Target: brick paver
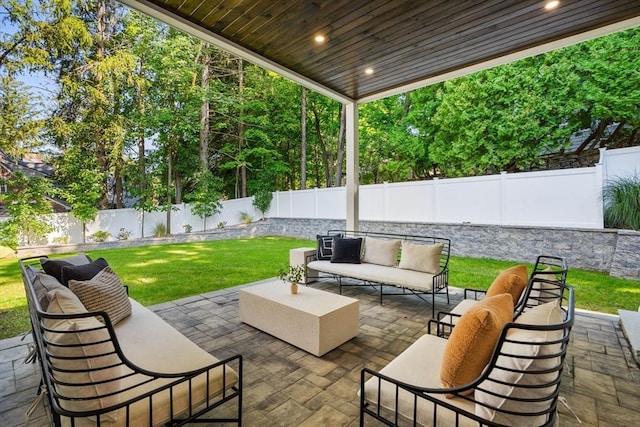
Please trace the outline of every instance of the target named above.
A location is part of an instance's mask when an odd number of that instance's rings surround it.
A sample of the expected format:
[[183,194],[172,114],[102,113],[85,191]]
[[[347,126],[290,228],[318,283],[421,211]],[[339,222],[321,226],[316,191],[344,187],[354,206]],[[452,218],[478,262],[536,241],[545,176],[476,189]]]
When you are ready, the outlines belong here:
[[[344,294],[360,299],[360,334],[320,359],[238,321],[238,287],[171,302],[151,307],[163,318],[207,351],[220,359],[239,352],[244,358],[243,425],[251,426],[358,426],[358,396],[360,369],[365,366],[379,370],[425,332],[430,315],[430,305],[412,296],[385,298],[383,306],[379,305],[377,294],[370,288],[349,288]],[[617,316],[578,311],[560,393],[581,420],[581,425],[567,407],[560,403],[560,426],[640,426],[640,370],[633,359],[627,342],[620,330]],[[24,413],[34,400],[39,381],[36,365],[22,363],[28,351],[28,342],[14,338],[0,342],[0,407],[2,426],[25,426]],[[48,421],[42,405],[38,406],[26,426],[46,426]],[[314,286],[335,292],[337,286],[328,282]],[[437,309],[446,309],[445,298],[437,298]],[[452,307],[460,298],[460,293],[452,294]]]

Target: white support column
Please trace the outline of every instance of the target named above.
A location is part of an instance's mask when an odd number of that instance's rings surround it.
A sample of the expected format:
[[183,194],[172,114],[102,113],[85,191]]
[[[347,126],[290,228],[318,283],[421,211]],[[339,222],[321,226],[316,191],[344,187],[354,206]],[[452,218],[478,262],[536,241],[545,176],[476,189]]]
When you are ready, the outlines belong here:
[[346,229],[355,231],[359,230],[359,149],[358,126],[358,105],[354,102],[345,103],[346,109],[346,194],[347,198],[346,205]]

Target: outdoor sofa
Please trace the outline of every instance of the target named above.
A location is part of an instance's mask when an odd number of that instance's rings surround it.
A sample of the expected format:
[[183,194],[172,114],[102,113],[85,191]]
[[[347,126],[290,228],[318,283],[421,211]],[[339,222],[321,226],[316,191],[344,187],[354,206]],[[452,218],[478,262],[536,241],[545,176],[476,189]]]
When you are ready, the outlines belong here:
[[[343,286],[371,286],[378,289],[382,305],[383,296],[413,294],[426,301],[424,295],[431,295],[432,314],[435,318],[435,294],[445,294],[449,304],[448,279],[448,266],[451,242],[448,238],[402,234],[398,234],[364,231],[329,230],[325,235],[317,235],[318,249],[306,265],[309,270],[326,274],[338,281],[341,294]],[[345,283],[344,278],[355,279],[362,282],[357,284]]]
[[574,291],[564,283],[563,273],[559,273],[560,281],[536,274],[535,269],[520,298],[516,298],[509,292],[488,296],[473,305],[458,318],[454,327],[449,323],[444,327],[435,327],[437,331],[447,330],[451,334],[447,337],[427,334],[421,337],[380,371],[365,368],[361,370],[360,399],[360,425],[364,425],[365,417],[372,417],[387,425],[452,426],[502,426],[506,425],[551,426],[557,422],[557,404],[564,360],[574,319]]
[[[38,360],[41,370],[41,392],[46,395],[53,426],[142,426],[181,425],[188,422],[217,421],[241,423],[242,397],[242,356],[237,355],[221,360],[216,359],[184,336],[151,311],[129,297],[127,290],[102,258],[92,261],[85,254],[59,260],[44,258],[26,258],[19,261],[26,293],[35,347],[34,358]],[[40,260],[44,272],[34,266]]]

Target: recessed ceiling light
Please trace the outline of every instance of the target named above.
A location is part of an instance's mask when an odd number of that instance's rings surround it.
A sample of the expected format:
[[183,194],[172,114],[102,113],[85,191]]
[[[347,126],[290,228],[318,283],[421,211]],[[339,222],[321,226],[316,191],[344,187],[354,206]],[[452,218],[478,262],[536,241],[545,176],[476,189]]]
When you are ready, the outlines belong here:
[[316,43],[321,44],[325,42],[326,41],[326,37],[325,36],[321,34],[318,34],[314,36],[314,40]]
[[559,6],[560,2],[557,0],[546,1],[544,8],[549,11],[555,9]]
[[369,67],[365,69],[365,74],[370,75],[374,73],[374,69],[370,67]]

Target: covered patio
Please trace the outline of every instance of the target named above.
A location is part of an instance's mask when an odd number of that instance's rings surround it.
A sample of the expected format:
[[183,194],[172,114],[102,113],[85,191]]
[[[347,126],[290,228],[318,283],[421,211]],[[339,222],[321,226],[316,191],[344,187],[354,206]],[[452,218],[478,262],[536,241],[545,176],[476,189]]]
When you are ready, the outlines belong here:
[[[234,353],[242,353],[244,358],[243,425],[251,426],[358,426],[358,394],[361,367],[380,369],[426,332],[431,306],[410,296],[389,300],[380,306],[376,292],[365,288],[349,289],[344,294],[360,299],[360,330],[356,337],[319,358],[240,322],[238,316],[238,292],[241,286],[174,301],[152,307],[153,311],[216,358],[223,358]],[[559,404],[560,426],[613,426],[636,425],[640,419],[640,369],[631,356],[628,343],[620,330],[617,316],[578,311],[563,375],[560,395],[569,405]],[[37,365],[22,363],[28,353],[28,337],[24,342],[17,337],[0,342],[0,376],[3,385],[0,395],[4,426],[48,426],[48,420],[42,403],[37,405],[27,424],[24,415],[36,398],[39,376]],[[462,296],[461,290],[453,288],[450,306],[443,297],[437,300],[437,309],[443,310],[458,303]],[[337,283],[326,281],[313,287],[333,292],[337,291]],[[364,425],[378,425],[370,419]],[[569,408],[576,412],[581,424]]]

